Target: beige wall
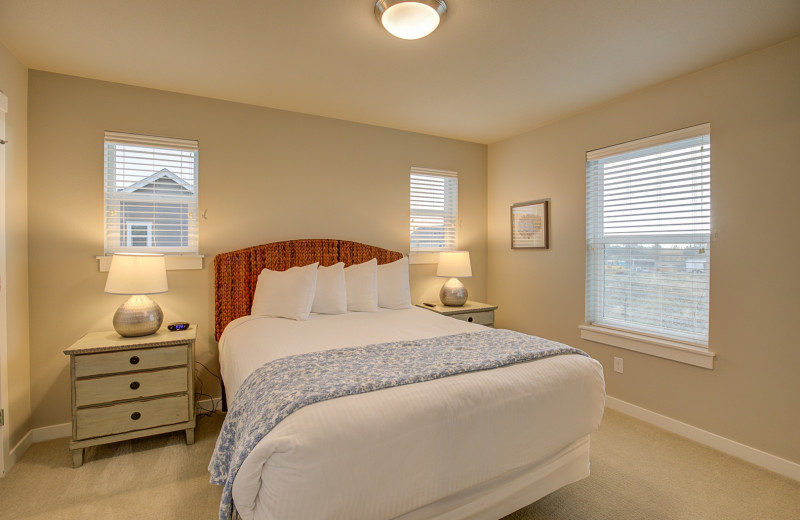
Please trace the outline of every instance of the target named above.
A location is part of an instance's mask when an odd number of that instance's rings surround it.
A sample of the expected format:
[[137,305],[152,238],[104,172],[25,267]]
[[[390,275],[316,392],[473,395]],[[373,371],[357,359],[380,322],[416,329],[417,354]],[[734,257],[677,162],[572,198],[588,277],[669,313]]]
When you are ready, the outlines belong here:
[[29,430],[31,417],[28,315],[28,238],[27,193],[28,162],[27,151],[27,127],[28,71],[4,46],[0,45],[0,90],[8,96],[9,105],[6,117],[6,158],[5,181],[6,277],[3,281],[3,290],[7,292],[7,331],[1,331],[6,334],[7,346],[9,407],[7,424],[10,429],[10,448],[14,447]]
[[[36,71],[30,71],[29,83],[31,368],[33,427],[69,422],[68,360],[61,351],[87,331],[110,329],[112,314],[124,297],[103,294],[106,275],[98,272],[95,256],[103,253],[103,130],[110,130],[196,139],[200,141],[200,209],[208,214],[200,224],[200,250],[206,257],[203,271],[170,271],[168,293],[155,297],[165,311],[165,321],[186,320],[200,323],[197,358],[215,368],[216,344],[213,339],[212,259],[214,254],[252,245],[295,238],[337,238],[354,240],[408,252],[409,172],[411,165],[459,172],[460,246],[471,251],[475,276],[466,282],[474,298],[485,298],[487,277],[486,194],[487,146],[306,115]],[[412,296],[415,300],[443,282],[433,277],[434,266],[412,266]],[[219,395],[215,384],[205,390]]]
[[[489,300],[499,305],[497,324],[558,340],[583,348],[604,365],[609,395],[800,464],[800,348],[793,329],[800,312],[798,205],[800,182],[797,156],[800,139],[800,38],[788,42],[630,95],[590,111],[489,147]],[[710,349],[718,354],[712,371],[579,339],[578,325],[584,321],[585,205],[585,151],[706,122],[711,122],[712,158],[712,226],[718,237],[711,244]],[[515,251],[509,249],[509,206],[514,202],[548,197],[552,199],[551,250]],[[624,357],[624,375],[611,371],[613,356]]]

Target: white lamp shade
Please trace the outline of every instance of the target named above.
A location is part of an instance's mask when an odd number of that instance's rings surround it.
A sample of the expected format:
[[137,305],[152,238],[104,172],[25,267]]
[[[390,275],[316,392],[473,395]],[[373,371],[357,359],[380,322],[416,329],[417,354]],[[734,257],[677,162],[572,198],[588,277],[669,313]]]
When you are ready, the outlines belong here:
[[439,259],[437,271],[437,276],[444,277],[471,277],[472,275],[470,259],[468,251],[452,251],[450,252],[443,252],[439,253]]
[[138,295],[163,293],[168,291],[167,278],[164,255],[156,254],[126,254],[114,254],[112,258],[105,287],[105,292],[111,294]]

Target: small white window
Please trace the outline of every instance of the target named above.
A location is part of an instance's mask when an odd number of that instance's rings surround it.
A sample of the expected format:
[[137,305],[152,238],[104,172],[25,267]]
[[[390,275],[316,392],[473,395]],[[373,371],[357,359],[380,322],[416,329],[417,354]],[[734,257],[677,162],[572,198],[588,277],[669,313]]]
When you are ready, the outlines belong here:
[[178,139],[128,134],[106,131],[105,136],[105,254],[140,251],[185,254],[198,254],[198,143],[194,140]]
[[151,247],[153,242],[152,237],[152,222],[137,222],[129,221],[127,224],[127,247]]
[[708,341],[709,311],[710,237],[710,128],[707,124],[587,153],[587,256],[586,319],[589,324],[629,331],[705,347]]
[[445,171],[416,168],[412,168],[410,175],[410,253],[426,253],[446,251],[453,251],[457,249],[458,187],[457,173]]

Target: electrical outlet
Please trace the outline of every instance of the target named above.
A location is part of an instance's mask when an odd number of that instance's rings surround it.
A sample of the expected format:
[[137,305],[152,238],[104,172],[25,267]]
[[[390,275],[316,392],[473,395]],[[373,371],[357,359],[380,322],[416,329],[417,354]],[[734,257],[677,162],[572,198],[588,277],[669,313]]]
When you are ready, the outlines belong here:
[[614,371],[619,373],[623,373],[623,359],[619,357],[614,357]]

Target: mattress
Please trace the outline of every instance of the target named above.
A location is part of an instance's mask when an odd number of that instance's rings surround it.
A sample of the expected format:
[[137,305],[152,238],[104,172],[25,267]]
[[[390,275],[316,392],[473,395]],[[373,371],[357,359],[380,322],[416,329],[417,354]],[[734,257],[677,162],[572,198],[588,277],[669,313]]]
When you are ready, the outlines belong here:
[[[233,485],[233,501],[238,512],[244,519],[389,519],[403,516],[471,489],[479,489],[547,461],[595,430],[601,419],[605,396],[602,368],[595,360],[579,355],[565,355],[314,403],[287,417],[256,445],[239,470]],[[231,322],[220,339],[220,363],[228,396],[235,399],[236,390],[253,370],[273,359],[299,353],[401,340],[413,340],[483,330],[481,326],[445,317],[420,308],[336,315],[313,315],[307,322],[248,316]]]

